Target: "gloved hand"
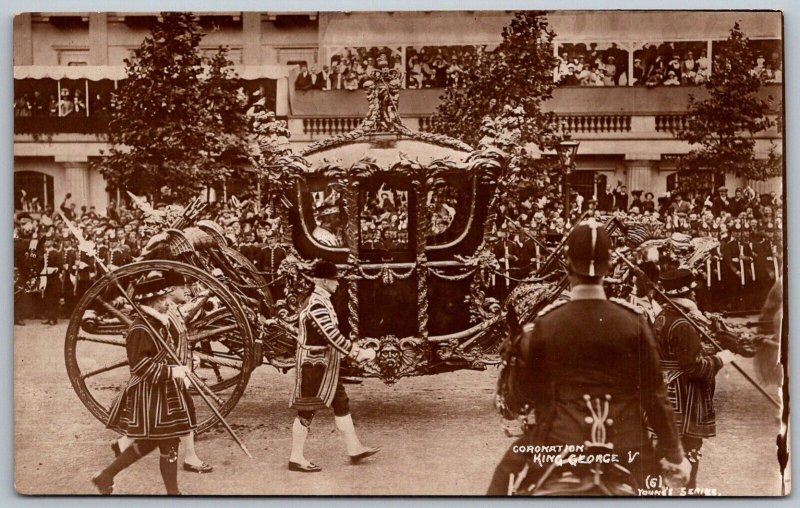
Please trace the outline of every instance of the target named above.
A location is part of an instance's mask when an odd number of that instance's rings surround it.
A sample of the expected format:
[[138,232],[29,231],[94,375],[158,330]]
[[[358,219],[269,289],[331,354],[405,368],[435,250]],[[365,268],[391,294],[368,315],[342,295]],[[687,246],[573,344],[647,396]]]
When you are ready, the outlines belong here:
[[189,369],[183,365],[179,365],[175,366],[170,366],[170,375],[172,379],[182,379],[184,386],[188,387],[190,386],[190,382],[188,378]]
[[357,363],[362,363],[376,359],[376,351],[371,348],[361,348],[357,353],[355,359]]
[[175,366],[170,366],[170,375],[172,379],[179,379],[186,378],[188,374],[188,368],[183,365],[177,365]]
[[737,355],[729,350],[723,350],[715,354],[722,362],[724,366],[736,359]]
[[660,462],[663,470],[669,481],[672,487],[680,487],[685,485],[689,480],[691,473],[691,464],[688,459],[684,456],[680,464],[675,464],[669,461],[665,458],[662,458]]

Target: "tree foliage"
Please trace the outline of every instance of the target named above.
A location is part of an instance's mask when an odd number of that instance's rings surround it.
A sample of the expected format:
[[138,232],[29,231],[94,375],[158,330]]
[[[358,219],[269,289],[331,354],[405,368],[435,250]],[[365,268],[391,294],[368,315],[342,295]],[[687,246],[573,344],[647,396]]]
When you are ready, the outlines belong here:
[[245,116],[246,96],[242,93],[224,47],[212,57],[205,57],[198,47],[203,36],[192,14],[167,12],[151,28],[150,33],[125,61],[127,77],[112,98],[111,117],[108,138],[111,148],[96,165],[109,183],[136,193],[150,195],[159,199],[183,201],[201,191],[204,187],[223,182],[247,156],[248,123]]
[[679,160],[679,170],[686,171],[710,170],[721,172],[732,172],[738,176],[755,180],[760,180],[781,174],[782,158],[772,146],[766,159],[757,159],[755,149],[756,142],[755,135],[772,127],[774,123],[766,115],[775,108],[774,100],[770,95],[766,100],[761,98],[759,92],[764,83],[764,75],[753,71],[756,58],[754,49],[737,22],[730,31],[729,37],[722,43],[714,56],[713,71],[709,79],[703,86],[709,96],[702,100],[690,95],[686,126],[677,133],[678,138],[689,142],[693,149]]
[[519,142],[523,145],[533,143],[541,150],[552,149],[556,141],[557,125],[555,117],[550,113],[542,111],[542,104],[551,98],[555,86],[552,73],[557,64],[552,42],[555,34],[549,26],[544,11],[524,11],[516,13],[510,23],[503,28],[502,41],[493,52],[482,51],[474,64],[464,68],[465,81],[457,86],[452,84],[446,88],[432,121],[434,130],[456,138],[475,146],[480,138],[480,130],[484,117],[496,118],[501,115],[505,106],[515,109],[521,107],[524,113]]

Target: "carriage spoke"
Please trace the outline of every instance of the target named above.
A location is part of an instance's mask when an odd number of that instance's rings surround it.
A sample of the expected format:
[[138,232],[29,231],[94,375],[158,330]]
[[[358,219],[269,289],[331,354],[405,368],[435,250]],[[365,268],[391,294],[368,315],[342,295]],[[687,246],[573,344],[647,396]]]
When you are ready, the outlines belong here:
[[125,324],[129,326],[133,321],[133,320],[123,313],[118,309],[114,307],[107,302],[101,300],[101,306],[105,309],[113,314]]
[[226,326],[205,330],[195,333],[189,335],[189,343],[192,344],[200,342],[208,339],[237,329],[239,327],[236,325],[229,325]]
[[234,368],[242,371],[242,361],[233,359],[223,358],[202,353],[195,351],[193,355],[203,361],[214,364],[222,366]]
[[106,372],[120,368],[128,365],[128,359],[106,365],[97,369],[81,374],[81,378],[84,379]]
[[83,335],[78,334],[77,340],[82,341],[93,342],[118,346],[125,346],[127,341],[123,338],[99,337],[95,337]]

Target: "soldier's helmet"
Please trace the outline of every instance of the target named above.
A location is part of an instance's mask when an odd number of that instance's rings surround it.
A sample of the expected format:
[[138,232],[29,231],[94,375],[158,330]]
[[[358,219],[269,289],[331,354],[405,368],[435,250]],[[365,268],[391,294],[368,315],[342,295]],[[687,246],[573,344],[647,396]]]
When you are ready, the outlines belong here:
[[610,266],[610,255],[611,243],[607,232],[601,223],[593,219],[589,219],[576,226],[569,236],[565,248],[565,253],[572,270],[578,274],[593,277],[600,277],[608,273]]

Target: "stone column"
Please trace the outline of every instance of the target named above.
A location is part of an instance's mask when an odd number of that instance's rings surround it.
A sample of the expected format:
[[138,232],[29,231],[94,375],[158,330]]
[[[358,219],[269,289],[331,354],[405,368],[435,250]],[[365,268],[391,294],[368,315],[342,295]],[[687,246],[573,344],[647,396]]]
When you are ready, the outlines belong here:
[[108,14],[104,12],[93,12],[89,14],[89,38],[90,56],[89,54],[90,65],[105,66],[109,64],[108,59]]
[[33,51],[32,28],[32,18],[31,13],[17,13],[13,19],[13,65],[34,65]]
[[261,47],[261,12],[242,12],[242,36],[243,40],[242,63],[247,66],[261,65],[263,63]]
[[653,172],[656,168],[651,160],[631,160],[625,162],[627,169],[627,185],[629,194],[636,190],[641,190],[645,193],[650,191],[656,194],[655,189],[653,189]]

